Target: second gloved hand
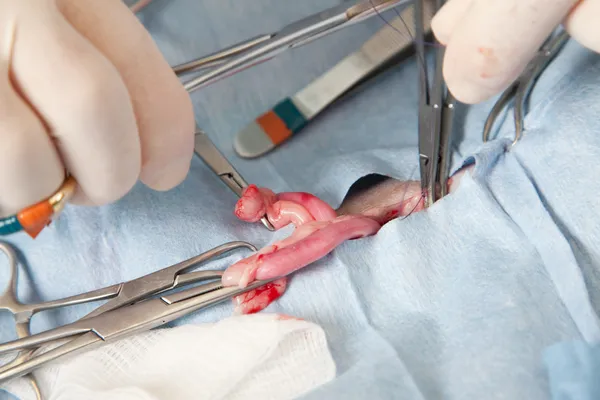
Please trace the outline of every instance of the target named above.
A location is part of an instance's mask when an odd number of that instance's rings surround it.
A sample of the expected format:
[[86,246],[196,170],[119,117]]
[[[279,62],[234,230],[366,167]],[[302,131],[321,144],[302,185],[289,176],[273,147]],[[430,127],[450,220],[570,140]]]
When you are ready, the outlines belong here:
[[194,116],[190,99],[149,35],[131,11],[119,0],[8,0],[0,2],[0,188],[0,216],[10,215],[53,194],[63,181],[65,168],[73,175],[79,184],[73,203],[101,205],[117,200],[129,191],[138,179],[155,190],[165,190],[174,187],[186,177],[193,153]]
[[446,82],[453,95],[461,102],[471,104],[483,101],[503,91],[521,74],[535,53],[554,29],[562,23],[573,38],[583,45],[594,51],[600,52],[600,0],[448,0],[432,21],[432,29],[438,40],[446,46],[443,69]]

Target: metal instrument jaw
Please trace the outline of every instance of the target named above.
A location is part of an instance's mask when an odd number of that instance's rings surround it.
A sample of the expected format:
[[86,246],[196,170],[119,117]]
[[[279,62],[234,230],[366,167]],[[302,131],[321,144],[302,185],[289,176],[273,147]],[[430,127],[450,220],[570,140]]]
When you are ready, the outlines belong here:
[[250,67],[264,62],[289,49],[299,47],[351,25],[359,22],[395,7],[409,5],[414,0],[360,0],[349,6],[346,2],[287,25],[277,32],[257,36],[220,51],[174,67],[175,72],[179,75],[187,74],[196,71],[203,71],[200,75],[184,83],[184,87],[190,92],[213,83]]
[[187,272],[190,270],[199,266],[200,264],[238,249],[245,248],[252,251],[257,251],[256,247],[247,242],[239,241],[234,241],[216,247],[201,254],[155,272],[146,275],[120,284],[119,291],[116,297],[110,300],[82,318],[87,319],[135,302],[147,297],[182,286],[213,279],[219,279],[222,275],[222,271],[199,271]]
[[[286,50],[304,45],[343,28],[380,14],[385,11],[400,6],[409,6],[413,0],[360,0],[350,4],[341,4],[294,22],[273,33],[259,35],[209,55],[172,67],[178,77],[200,71],[200,75],[182,84],[189,93],[210,84],[268,60]],[[242,177],[219,151],[204,132],[197,128],[195,142],[195,151],[225,184],[239,197],[248,185]],[[270,231],[276,230],[266,217],[261,218],[262,224]]]
[[[436,40],[434,77],[432,87],[429,87],[428,73],[424,43],[424,8],[421,0],[416,0],[415,5],[415,42],[419,72],[420,92],[418,126],[419,148],[419,159],[422,193],[425,198],[425,207],[429,207],[436,201],[447,194],[447,183],[449,176],[448,164],[449,160],[449,150],[452,128],[454,108],[454,99],[447,89],[443,77],[443,63],[444,49]],[[436,10],[440,9],[444,2],[443,0],[436,0]]]
[[246,182],[230,163],[217,148],[207,135],[201,129],[196,129],[195,136],[195,151],[219,178],[239,197],[241,197],[244,188],[248,186]]
[[225,63],[229,59],[253,48],[273,38],[274,34],[264,34],[249,39],[203,57],[173,67],[173,70],[177,76],[181,76],[217,67]]
[[504,91],[498,100],[494,105],[485,123],[483,134],[483,141],[487,142],[495,121],[502,110],[507,106],[510,101],[514,99],[514,123],[515,135],[511,147],[515,145],[523,135],[524,129],[524,115],[525,104],[530,93],[537,80],[541,74],[553,59],[557,56],[569,39],[569,35],[565,30],[554,35],[551,35],[542,46],[534,58],[530,61],[521,75],[509,88]]
[[0,345],[0,353],[54,344],[58,341],[71,338],[66,343],[26,360],[7,370],[0,371],[0,384],[12,379],[25,375],[46,364],[66,356],[70,356],[99,347],[106,342],[110,342],[161,326],[191,313],[217,304],[270,283],[277,278],[267,280],[255,281],[243,288],[235,286],[229,287],[223,287],[220,281],[210,283],[167,296],[147,300],[130,305],[58,328],[22,339]]
[[[242,196],[243,191],[248,185],[246,182],[233,166],[223,155],[206,134],[201,130],[197,128],[195,135],[195,151],[209,167],[238,197]],[[274,231],[275,229],[265,215],[261,220],[262,224],[270,231]]]
[[[10,246],[0,243],[0,250],[6,253],[10,264],[11,280],[8,288],[0,299],[2,309],[23,317],[30,316],[16,325],[19,339],[9,342],[0,344],[0,354],[16,351],[20,351],[19,356],[14,360],[0,367],[0,384],[27,374],[47,363],[66,356],[89,350],[106,342],[158,327],[197,310],[208,307],[262,286],[274,280],[256,281],[244,288],[235,287],[223,287],[221,280],[223,270],[188,271],[201,263],[215,258],[236,249],[245,248],[256,251],[256,247],[246,242],[230,242],[214,248],[202,254],[155,272],[133,280],[64,299],[37,304],[21,304],[16,297],[17,271],[15,254]],[[78,321],[33,335],[29,331],[29,319],[37,311],[104,299],[114,298]],[[170,290],[202,281],[213,281],[175,293],[165,293]],[[32,380],[35,390],[39,390],[36,383]]]

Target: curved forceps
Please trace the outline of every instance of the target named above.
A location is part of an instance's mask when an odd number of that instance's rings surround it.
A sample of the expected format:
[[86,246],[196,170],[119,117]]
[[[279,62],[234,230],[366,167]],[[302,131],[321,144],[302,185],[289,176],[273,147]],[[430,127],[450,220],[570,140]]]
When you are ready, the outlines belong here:
[[[194,151],[208,166],[219,179],[241,199],[243,190],[249,185],[235,168],[218,149],[205,132],[198,128],[196,128],[195,136]],[[261,219],[262,224],[270,231],[276,230],[265,215]]]
[[[160,270],[126,282],[116,284],[81,294],[57,300],[38,303],[26,304],[20,302],[17,297],[18,263],[14,249],[9,244],[0,242],[0,251],[7,256],[9,268],[9,284],[0,297],[0,310],[11,312],[15,321],[17,335],[19,339],[11,342],[0,344],[1,353],[20,350],[16,358],[0,367],[0,383],[26,374],[39,400],[41,393],[35,378],[28,373],[46,363],[70,353],[74,348],[71,342],[37,356],[33,354],[39,347],[59,339],[70,337],[83,332],[69,327],[78,324],[85,324],[102,315],[106,315],[105,321],[120,325],[120,329],[129,333],[130,317],[117,322],[109,312],[119,309],[158,294],[186,285],[198,282],[217,279],[218,281],[199,286],[191,289],[197,297],[202,298],[202,294],[222,288],[220,280],[223,271],[211,270],[186,272],[211,259],[215,258],[237,249],[245,248],[256,252],[256,247],[247,242],[235,241],[218,246],[199,255]],[[30,321],[37,312],[106,299],[112,299],[74,323],[31,336]],[[233,294],[217,292],[213,296],[220,295],[226,299],[237,294],[230,290]],[[177,298],[178,294],[173,294],[167,298]],[[62,336],[54,334],[55,331],[63,332]],[[97,328],[91,325],[90,332]],[[45,340],[36,340],[31,340],[40,337]],[[30,344],[21,347],[22,343]],[[70,334],[64,334],[65,330]]]
[[524,110],[527,99],[537,79],[548,65],[552,61],[569,39],[569,35],[565,30],[555,36],[548,38],[536,55],[529,63],[519,78],[507,89],[502,94],[491,110],[485,123],[483,133],[483,142],[487,142],[495,121],[504,107],[514,98],[514,118],[515,136],[513,141],[511,147],[515,145],[521,138],[524,130]]
[[[349,5],[345,3],[331,8],[289,24],[276,32],[256,36],[209,55],[172,67],[177,76],[200,72],[200,75],[183,84],[184,88],[190,93],[246,69],[271,59],[283,51],[304,45],[351,25],[365,20],[392,8],[411,5],[415,0],[356,0]],[[197,128],[195,135],[195,151],[223,182],[240,197],[247,183],[210,140],[206,134]],[[265,215],[260,221],[270,231],[276,230]]]
[[243,70],[271,59],[285,50],[301,46],[351,25],[365,20],[397,6],[408,6],[415,0],[361,0],[350,3],[346,2],[287,25],[277,32],[259,35],[212,54],[197,59],[174,67],[174,71],[178,76],[204,70],[202,74],[184,83],[184,87],[190,92],[237,73]]

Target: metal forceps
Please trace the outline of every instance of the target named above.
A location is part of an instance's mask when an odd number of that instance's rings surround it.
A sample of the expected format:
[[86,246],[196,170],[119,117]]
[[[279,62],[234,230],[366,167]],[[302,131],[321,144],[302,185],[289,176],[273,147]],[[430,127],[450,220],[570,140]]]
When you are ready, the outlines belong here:
[[536,55],[528,64],[521,76],[507,89],[502,94],[491,110],[484,126],[483,135],[483,141],[487,142],[494,123],[503,108],[514,98],[514,118],[515,136],[511,146],[514,146],[520,139],[524,130],[524,110],[528,96],[534,85],[537,79],[547,66],[561,50],[569,39],[569,35],[565,30],[553,36],[551,35],[542,46]]
[[[241,248],[256,251],[256,247],[246,242],[237,241],[226,243],[189,259],[133,280],[58,300],[34,304],[22,304],[17,297],[18,264],[15,252],[10,245],[0,242],[0,249],[8,259],[10,278],[8,287],[0,296],[0,310],[8,311],[13,314],[19,339],[0,344],[0,354],[15,351],[21,351],[15,359],[0,367],[0,383],[28,374],[35,369],[58,358],[98,346],[106,342],[160,326],[199,309],[210,306],[268,283],[268,281],[255,282],[243,289],[236,287],[223,287],[221,281],[223,270],[188,271],[209,260]],[[33,335],[30,331],[29,324],[33,315],[41,311],[105,299],[112,299],[76,322]],[[211,282],[169,295],[160,295],[170,290],[194,283],[213,280]],[[57,344],[62,339],[72,339],[66,343],[36,356],[35,351],[46,345]],[[37,395],[41,399],[39,387],[33,377],[28,376]]]
[[287,25],[277,32],[257,36],[217,52],[174,67],[174,71],[179,76],[193,72],[204,71],[202,74],[184,83],[184,87],[190,92],[213,83],[250,67],[266,61],[286,50],[304,45],[329,34],[374,16],[380,13],[398,6],[407,6],[414,0],[362,0],[350,3],[346,2]]
[[[287,25],[278,32],[260,35],[229,47],[220,51],[174,67],[174,73],[179,76],[201,71],[200,75],[183,84],[186,90],[190,93],[243,70],[268,60],[286,50],[306,44],[343,28],[377,15],[382,12],[402,5],[407,6],[414,0],[360,0],[350,5],[342,4]],[[221,153],[205,133],[197,128],[195,139],[195,151],[224,183],[240,197],[243,189],[247,186],[246,182],[225,157]],[[260,220],[266,228],[273,231],[275,227],[264,217]]]
[[[244,189],[248,185],[247,183],[228,160],[223,155],[206,134],[201,129],[197,128],[195,134],[195,151],[218,177],[240,198]],[[261,220],[262,224],[270,231],[274,231],[275,229],[265,215]]]
[[[428,75],[424,43],[425,39],[423,30],[424,22],[424,12],[422,0],[415,0],[415,44],[417,51],[417,60],[420,65],[419,71],[420,91],[418,128],[419,136],[419,160],[422,194],[425,198],[425,206],[429,207],[436,201],[447,194],[449,147],[451,135],[454,110],[454,98],[447,89],[442,72],[444,48],[434,39],[436,45],[435,54],[435,67],[432,87],[429,87]],[[444,2],[443,0],[436,0],[435,5],[436,12],[441,8]]]

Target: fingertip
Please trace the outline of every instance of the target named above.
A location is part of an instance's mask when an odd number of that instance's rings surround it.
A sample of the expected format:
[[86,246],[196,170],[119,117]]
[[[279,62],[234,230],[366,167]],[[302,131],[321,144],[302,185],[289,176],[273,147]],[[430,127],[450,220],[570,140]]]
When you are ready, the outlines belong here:
[[505,84],[505,80],[490,80],[485,71],[489,69],[486,65],[489,61],[485,60],[485,56],[474,54],[469,54],[469,46],[461,41],[457,42],[453,37],[446,49],[443,64],[443,75],[448,89],[459,102],[466,104],[475,104],[486,100],[502,89],[501,86]]
[[194,136],[196,127],[194,109],[190,94],[181,84],[174,72],[169,68],[166,69],[167,73],[170,77],[168,84],[165,81],[164,95],[168,106],[169,123],[172,128],[173,132],[177,134],[179,139],[178,144],[184,148],[183,152],[191,154],[194,143]]
[[140,178],[141,182],[150,188],[157,191],[167,191],[173,189],[184,181],[189,173],[191,162],[191,158],[186,157],[183,159],[175,159],[165,166],[161,168],[149,168],[143,169]]
[[499,2],[472,2],[459,23],[455,25],[448,43],[444,59],[444,77],[449,88],[458,101],[470,104],[482,102],[503,91],[520,75],[541,45],[567,13],[569,8],[574,0],[568,0],[547,4],[542,0],[530,0],[526,3],[519,0],[507,0]]
[[445,3],[432,18],[431,27],[433,33],[439,42],[445,45],[448,43],[457,23],[463,18],[470,6],[472,0],[452,0]]
[[600,53],[600,36],[598,33],[597,20],[600,15],[600,0],[582,0],[571,11],[565,20],[564,26],[569,35],[580,44],[590,50]]
[[466,80],[461,80],[459,81],[450,81],[447,85],[449,91],[458,102],[469,105],[472,105],[480,103],[492,97],[497,91],[483,90],[482,87],[474,82]]
[[141,133],[143,163],[140,179],[144,184],[154,190],[161,191],[170,190],[183,182],[189,173],[194,152],[194,143],[195,121],[192,102],[187,92],[181,85],[173,86],[168,90],[169,106],[168,110],[164,110],[159,118],[163,120],[157,125],[168,127],[162,132],[147,126]]
[[[138,179],[141,162],[141,151],[136,122],[128,91],[118,71],[110,61],[68,22],[54,5],[42,12],[22,21],[24,29],[20,30],[19,48],[12,61],[15,79],[24,98],[35,107],[36,113],[44,123],[65,167],[78,183],[79,189],[73,202],[83,204],[105,205],[121,198],[134,186]],[[48,64],[42,75],[39,70],[39,64]],[[38,32],[33,26],[41,27]]]
[[431,22],[431,29],[435,37],[438,42],[445,46],[448,42],[450,37],[450,32],[444,24],[444,22],[439,19],[436,14]]
[[453,30],[452,36],[447,40],[443,63],[443,75],[448,89],[459,102],[466,104],[476,104],[493,95],[501,84],[497,78],[498,60],[492,47],[477,47],[470,33],[469,24],[467,20],[464,25]]
[[[194,153],[194,145],[195,121],[193,105],[189,95],[173,74],[172,81],[163,83],[163,96],[169,101],[163,101],[163,107],[158,115],[151,119],[147,116],[140,119],[145,119],[141,133],[143,163],[140,178],[143,183],[154,190],[163,191],[172,189],[185,180],[189,171]],[[152,120],[157,125],[151,126],[147,124]]]
[[[189,94],[185,89],[149,33],[125,5],[119,1],[103,1],[85,0],[75,1],[65,0],[61,2],[61,11],[72,24],[98,49],[111,61],[120,75],[127,89],[134,112],[140,149],[140,158],[134,161],[140,169],[136,179],[152,189],[162,191],[168,190],[180,184],[187,176],[193,155],[195,121],[193,105]],[[102,18],[103,15],[111,15],[110,19]]]

